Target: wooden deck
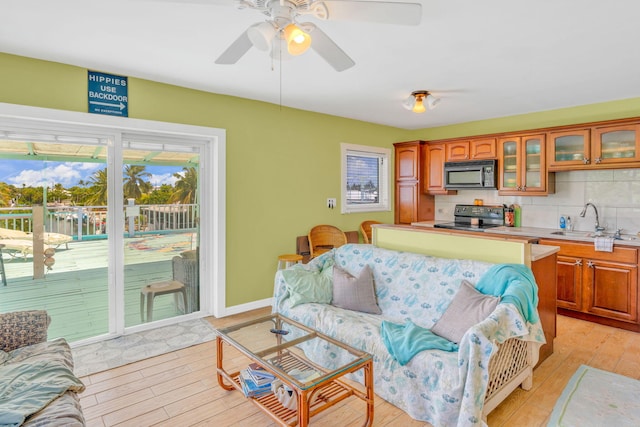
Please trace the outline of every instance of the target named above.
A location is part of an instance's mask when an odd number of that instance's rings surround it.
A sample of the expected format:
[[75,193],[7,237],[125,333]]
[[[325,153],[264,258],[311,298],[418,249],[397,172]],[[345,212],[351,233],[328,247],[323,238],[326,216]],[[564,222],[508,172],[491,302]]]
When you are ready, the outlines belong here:
[[[0,286],[0,312],[36,309],[46,309],[53,320],[49,329],[49,338],[64,337],[71,342],[103,334],[108,332],[108,240],[69,242],[69,249],[58,247],[55,257],[56,263],[43,279],[34,279],[32,259],[11,258],[3,255],[8,286]],[[173,234],[125,238],[125,325],[132,326],[140,324],[140,289],[150,283],[172,278],[171,259],[183,251],[191,249],[191,233]],[[153,319],[158,320],[179,315],[172,295],[155,297]]]

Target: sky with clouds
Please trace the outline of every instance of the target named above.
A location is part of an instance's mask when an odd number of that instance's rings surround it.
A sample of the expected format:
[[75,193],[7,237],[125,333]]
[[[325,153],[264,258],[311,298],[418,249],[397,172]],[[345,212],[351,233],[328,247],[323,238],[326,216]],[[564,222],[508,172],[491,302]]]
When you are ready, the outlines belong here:
[[[62,184],[63,187],[68,188],[78,185],[79,181],[89,182],[92,175],[97,171],[106,167],[101,163],[38,161],[10,160],[0,160],[0,181],[19,187],[37,187],[44,186],[51,187],[56,184]],[[154,186],[165,184],[173,185],[177,180],[172,174],[183,171],[181,167],[167,166],[147,166],[145,170],[153,175],[148,180]]]

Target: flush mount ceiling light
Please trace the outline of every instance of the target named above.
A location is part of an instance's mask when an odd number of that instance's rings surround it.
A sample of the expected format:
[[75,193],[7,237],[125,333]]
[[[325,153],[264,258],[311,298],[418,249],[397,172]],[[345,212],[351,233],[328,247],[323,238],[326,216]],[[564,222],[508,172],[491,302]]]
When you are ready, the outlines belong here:
[[435,108],[440,101],[440,99],[433,96],[430,92],[422,90],[412,92],[410,96],[403,102],[403,106],[408,110],[410,110],[416,113],[424,113],[426,110],[424,103],[426,102],[428,108],[431,109]]

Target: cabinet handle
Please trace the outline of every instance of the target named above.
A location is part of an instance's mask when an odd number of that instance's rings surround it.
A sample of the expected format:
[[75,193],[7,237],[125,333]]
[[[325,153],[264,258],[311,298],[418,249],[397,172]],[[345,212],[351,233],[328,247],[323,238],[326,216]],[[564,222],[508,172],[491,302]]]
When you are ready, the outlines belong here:
[[582,260],[576,260],[575,263],[576,266],[582,266]]
[[599,157],[598,156],[595,160],[596,165],[597,164],[600,164],[602,161],[603,160]]
[[583,161],[583,164],[588,164],[590,163],[590,159],[586,157],[585,157]]
[[526,191],[526,185],[524,186],[522,186],[520,191]]
[[595,264],[591,261],[590,260],[587,262],[587,266],[590,268],[594,268],[595,266]]

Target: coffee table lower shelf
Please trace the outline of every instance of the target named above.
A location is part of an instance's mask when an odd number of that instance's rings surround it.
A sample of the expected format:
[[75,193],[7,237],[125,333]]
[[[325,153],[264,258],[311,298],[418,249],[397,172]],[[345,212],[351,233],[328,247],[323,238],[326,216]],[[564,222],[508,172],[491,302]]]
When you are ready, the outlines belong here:
[[[367,418],[364,425],[371,425],[373,414],[372,402],[373,397],[337,379],[333,379],[306,392],[302,399],[307,399],[308,419],[301,420],[297,410],[290,410],[282,405],[273,392],[254,397],[248,397],[252,402],[273,418],[277,422],[284,426],[306,425],[311,417],[352,396],[358,397],[368,403]],[[228,389],[234,388],[242,393],[242,386],[240,382],[240,372],[227,373],[224,369],[217,369],[219,384]],[[313,368],[313,366],[300,359],[297,355],[288,352],[280,356],[278,363],[290,369],[297,368]],[[228,387],[222,381],[222,377],[231,383],[233,387]],[[373,394],[371,389],[368,393]]]

